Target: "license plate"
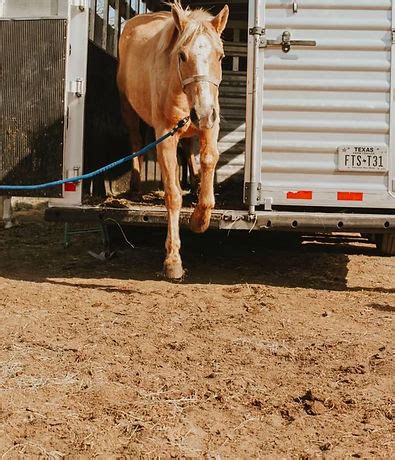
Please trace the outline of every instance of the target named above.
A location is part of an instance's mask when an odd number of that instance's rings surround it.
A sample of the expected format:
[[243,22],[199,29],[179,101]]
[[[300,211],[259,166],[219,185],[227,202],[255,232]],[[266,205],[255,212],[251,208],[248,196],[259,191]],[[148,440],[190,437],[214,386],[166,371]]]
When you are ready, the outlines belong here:
[[363,145],[352,145],[348,146],[342,146],[338,148],[338,171],[353,171],[376,172],[384,172],[388,170],[388,150],[386,146]]

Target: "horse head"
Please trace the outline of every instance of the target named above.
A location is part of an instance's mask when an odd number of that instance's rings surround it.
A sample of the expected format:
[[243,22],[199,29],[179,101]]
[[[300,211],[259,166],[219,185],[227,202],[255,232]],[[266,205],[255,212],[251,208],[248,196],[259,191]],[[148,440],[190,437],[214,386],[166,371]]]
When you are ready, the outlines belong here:
[[223,44],[220,37],[226,25],[229,13],[229,9],[227,5],[214,17],[204,10],[184,10],[178,2],[172,4],[172,14],[178,35],[173,51],[181,87],[188,100],[191,121],[199,129],[211,129],[219,118],[218,88],[222,78],[221,62],[224,56]]

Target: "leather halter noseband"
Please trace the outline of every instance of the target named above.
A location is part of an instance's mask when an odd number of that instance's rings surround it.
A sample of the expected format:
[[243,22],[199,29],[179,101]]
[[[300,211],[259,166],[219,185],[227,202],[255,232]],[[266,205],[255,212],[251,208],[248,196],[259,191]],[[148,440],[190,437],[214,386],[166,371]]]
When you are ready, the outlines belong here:
[[195,75],[191,77],[184,79],[182,79],[180,68],[179,67],[179,71],[182,87],[183,89],[188,85],[195,82],[207,82],[212,84],[217,87],[219,87],[219,82],[217,81],[212,80],[208,75]]
[[184,90],[186,86],[192,83],[203,82],[207,82],[212,84],[217,87],[219,87],[220,81],[211,79],[209,75],[194,75],[194,76],[183,79],[182,75],[181,74],[180,63],[178,60],[178,72],[183,91]]

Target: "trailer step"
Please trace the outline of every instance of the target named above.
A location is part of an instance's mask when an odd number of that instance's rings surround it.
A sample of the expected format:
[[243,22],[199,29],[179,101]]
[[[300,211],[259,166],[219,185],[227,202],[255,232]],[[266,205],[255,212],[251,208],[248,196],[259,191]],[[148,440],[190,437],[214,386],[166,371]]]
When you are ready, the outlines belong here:
[[[373,214],[330,212],[317,212],[259,211],[253,216],[248,215],[247,210],[231,210],[215,209],[212,213],[210,228],[224,230],[247,230],[305,232],[337,232],[381,233],[391,235],[395,233],[395,215],[383,214]],[[120,224],[129,225],[157,226],[162,227],[167,225],[167,212],[164,206],[157,206],[138,205],[128,208],[112,208],[100,206],[62,207],[51,207],[46,210],[45,215],[46,220],[54,222],[63,222],[110,223],[114,221]],[[180,226],[185,228],[189,227],[189,223],[193,208],[182,208],[180,215]]]

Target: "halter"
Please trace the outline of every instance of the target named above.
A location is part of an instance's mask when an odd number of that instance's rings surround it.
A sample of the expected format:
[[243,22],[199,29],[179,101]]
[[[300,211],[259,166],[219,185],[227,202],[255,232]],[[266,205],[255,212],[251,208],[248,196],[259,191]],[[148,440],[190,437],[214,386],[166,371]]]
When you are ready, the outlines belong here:
[[192,83],[201,82],[207,82],[217,87],[219,87],[220,81],[212,79],[211,79],[209,75],[194,75],[194,76],[183,79],[181,73],[180,65],[180,61],[178,59],[178,72],[183,91],[184,90],[186,86]]
[[181,72],[180,65],[180,57],[177,62],[177,67],[179,76],[183,91],[184,91],[186,86],[192,83],[205,82],[207,82],[213,85],[218,88],[221,82],[221,80],[212,79],[209,75],[205,75],[203,74],[199,75],[194,75],[190,77],[183,79]]
[[219,82],[212,79],[211,79],[209,75],[195,75],[191,77],[184,79],[182,79],[180,68],[179,66],[178,66],[180,78],[183,90],[188,85],[195,82],[207,82],[212,84],[217,87],[219,87]]

